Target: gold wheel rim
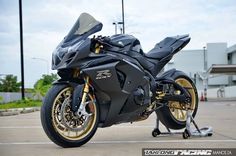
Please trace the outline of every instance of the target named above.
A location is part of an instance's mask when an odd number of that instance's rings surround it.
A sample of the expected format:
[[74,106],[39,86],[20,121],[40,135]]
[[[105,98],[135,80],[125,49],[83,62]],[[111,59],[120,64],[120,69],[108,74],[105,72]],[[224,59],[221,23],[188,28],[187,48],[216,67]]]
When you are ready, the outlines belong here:
[[[186,121],[187,117],[187,112],[185,108],[183,107],[182,106],[179,102],[174,101],[170,101],[169,104],[169,108],[172,115],[177,121],[182,121],[180,122]],[[184,78],[179,78],[174,81],[183,87],[186,88],[191,96],[191,102],[190,109],[192,112],[192,114],[195,109],[196,105],[196,94],[192,85],[189,81]]]
[[94,103],[93,97],[89,94],[88,95],[90,96],[87,98],[93,102],[89,104],[88,103],[90,111],[94,111],[92,112],[92,116],[90,117],[87,125],[83,130],[79,131],[72,131],[70,130],[64,125],[60,122],[59,112],[60,107],[65,99],[72,96],[72,89],[71,87],[67,87],[60,92],[59,93],[55,99],[53,103],[52,112],[51,117],[52,115],[53,126],[57,133],[58,133],[64,138],[70,140],[80,140],[84,138],[91,132],[95,125],[97,116],[97,109],[95,104]]

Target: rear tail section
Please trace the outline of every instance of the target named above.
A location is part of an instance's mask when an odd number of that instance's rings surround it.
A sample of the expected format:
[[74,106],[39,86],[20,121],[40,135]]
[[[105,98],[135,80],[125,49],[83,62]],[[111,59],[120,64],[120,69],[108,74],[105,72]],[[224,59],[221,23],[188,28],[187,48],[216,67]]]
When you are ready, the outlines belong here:
[[170,46],[173,48],[173,52],[174,54],[181,50],[182,49],[189,43],[191,38],[190,39],[189,35],[180,35],[182,36],[178,36],[174,37],[176,38],[176,41]]

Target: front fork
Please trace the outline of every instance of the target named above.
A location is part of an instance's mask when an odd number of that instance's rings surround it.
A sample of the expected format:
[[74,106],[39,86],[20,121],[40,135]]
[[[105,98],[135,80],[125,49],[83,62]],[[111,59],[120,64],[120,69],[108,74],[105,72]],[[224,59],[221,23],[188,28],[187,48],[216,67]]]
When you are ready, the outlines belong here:
[[83,90],[81,104],[80,102],[80,107],[79,108],[81,109],[85,107],[84,105],[86,104],[86,99],[89,93],[89,86],[90,86],[89,82],[89,78],[87,75],[85,78],[85,84]]
[[[89,88],[90,84],[89,82],[90,80],[88,76],[86,76],[85,79],[85,85],[83,91],[82,99],[81,104],[84,104],[86,102],[86,98],[89,92]],[[99,54],[101,50],[103,47],[103,46],[97,43],[95,45],[95,53],[98,54]],[[94,100],[94,97],[93,98]]]
[[82,104],[86,102],[86,98],[89,92],[89,78],[90,77],[86,76],[85,81],[85,86],[84,86],[82,98],[81,103]]
[[[87,98],[88,97],[90,84],[89,82],[90,80],[88,76],[87,75],[84,79],[84,84],[74,84],[73,87],[74,88],[73,91],[72,104],[72,108],[73,112],[77,112],[79,108],[80,109],[81,109],[85,107]],[[93,99],[95,98],[93,97],[89,97]]]

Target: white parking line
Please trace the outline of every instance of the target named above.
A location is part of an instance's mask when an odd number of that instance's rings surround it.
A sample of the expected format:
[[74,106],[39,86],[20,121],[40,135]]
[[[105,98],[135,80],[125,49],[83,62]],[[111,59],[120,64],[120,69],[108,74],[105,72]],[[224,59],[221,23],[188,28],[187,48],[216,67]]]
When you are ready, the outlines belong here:
[[[122,140],[118,141],[92,141],[88,143],[91,144],[125,144],[143,143],[207,143],[205,142],[210,143],[235,143],[236,141],[236,140],[135,140],[131,141],[127,140],[128,141]],[[0,145],[39,145],[50,144],[54,144],[51,142],[4,142],[0,142]]]
[[[0,126],[0,129],[33,129],[36,128],[34,129],[41,128],[43,127],[41,126]],[[147,125],[143,126],[139,125],[141,126],[135,125],[129,125],[131,126],[128,125],[126,126],[113,126],[111,127],[118,128],[154,128],[154,126],[149,126]]]
[[154,124],[153,126],[147,125],[143,125],[145,126],[139,125],[115,125],[111,127],[118,128],[154,128],[155,126]]
[[42,128],[42,126],[1,126],[0,129],[33,129],[36,128],[34,129],[38,128]]
[[88,143],[97,144],[116,144],[131,143],[199,143],[212,142],[210,143],[219,142],[236,142],[236,140],[138,140],[128,141],[130,140],[125,141],[121,140],[122,141],[93,141]]
[[0,145],[40,145],[53,144],[53,142],[3,142],[5,143],[0,143]]

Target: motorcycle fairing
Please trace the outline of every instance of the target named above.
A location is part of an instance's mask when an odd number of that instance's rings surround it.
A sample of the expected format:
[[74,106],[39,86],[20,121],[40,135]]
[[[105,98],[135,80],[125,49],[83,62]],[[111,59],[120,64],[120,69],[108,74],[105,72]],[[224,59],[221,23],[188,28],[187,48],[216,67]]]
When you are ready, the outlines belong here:
[[68,34],[60,43],[56,48],[53,53],[52,60],[52,70],[57,69],[70,68],[71,63],[78,61],[80,59],[87,57],[90,52],[91,41],[88,37],[93,34],[101,30],[103,25],[101,25],[103,24],[92,17],[92,16],[86,13],[82,13],[79,17],[74,25]]
[[[138,118],[139,116],[144,110],[147,106],[141,106],[139,105],[135,106],[132,101],[128,100],[129,96],[134,92],[136,88],[140,87],[145,88],[148,83],[147,79],[145,77],[145,73],[137,66],[131,63],[127,63],[126,61],[119,61],[115,62],[102,65],[90,68],[86,68],[82,70],[85,74],[89,76],[95,89],[99,92],[101,91],[109,96],[111,100],[109,104],[100,107],[108,107],[103,110],[108,110],[106,115],[105,115],[103,123],[103,127],[109,126],[115,123],[122,122],[132,121]],[[121,72],[125,77],[123,86],[120,85],[120,81],[119,76],[116,72]],[[100,113],[104,116],[103,112]]]

